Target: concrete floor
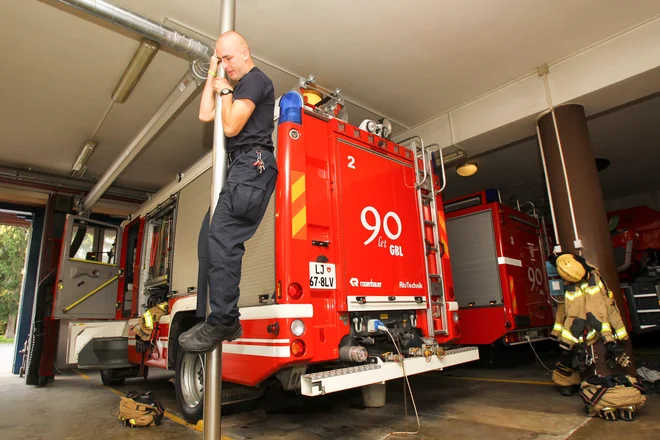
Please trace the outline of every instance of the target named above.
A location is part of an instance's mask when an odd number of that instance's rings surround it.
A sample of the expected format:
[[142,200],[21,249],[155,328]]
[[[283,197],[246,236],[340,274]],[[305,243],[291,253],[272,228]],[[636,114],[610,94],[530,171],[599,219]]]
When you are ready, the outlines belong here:
[[[407,438],[426,439],[476,439],[482,437],[494,440],[529,440],[582,439],[619,440],[624,437],[642,440],[659,439],[660,423],[659,395],[651,395],[635,422],[609,422],[585,417],[579,397],[561,397],[550,384],[550,375],[533,357],[529,349],[520,348],[507,355],[506,362],[494,366],[481,363],[415,377],[410,380],[422,423],[421,433]],[[167,382],[171,374],[164,372],[153,373],[147,380],[133,379],[114,389],[101,386],[98,372],[88,372],[83,376],[73,372],[58,376],[54,383],[42,389],[25,386],[24,380],[0,371],[0,438],[5,439],[162,439],[202,439],[202,434],[177,418],[173,386]],[[273,391],[268,393],[254,411],[223,417],[223,435],[231,439],[343,439],[380,439],[393,430],[405,430],[402,380],[388,384],[388,397],[386,407],[378,409],[362,409],[360,393],[354,391],[313,398],[286,395]],[[122,426],[116,418],[120,392],[130,390],[152,390],[169,411],[161,426],[131,430]],[[408,403],[408,429],[416,430],[413,408]],[[552,365],[553,352],[541,355],[548,366]]]

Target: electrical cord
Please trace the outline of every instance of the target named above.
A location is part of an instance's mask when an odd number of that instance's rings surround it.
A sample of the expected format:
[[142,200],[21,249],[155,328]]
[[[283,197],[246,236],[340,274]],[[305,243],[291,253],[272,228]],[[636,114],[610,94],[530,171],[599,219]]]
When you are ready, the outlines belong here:
[[[406,373],[404,364],[405,358],[401,363],[404,378],[408,388],[415,412],[416,419],[418,428],[416,432],[391,432],[382,438],[381,440],[387,439],[389,437],[395,435],[414,435],[419,433],[421,429],[421,426],[417,408],[416,405],[411,387]],[[399,355],[403,357],[403,356],[399,348],[393,335],[388,328],[383,325],[377,327],[378,329],[386,332],[392,340],[393,343]],[[405,395],[405,386],[404,388],[404,397]]]
[[550,373],[553,373],[553,371],[547,367],[544,363],[540,358],[537,353],[533,345],[529,336],[530,335],[525,335],[525,338],[529,344],[537,359],[545,369],[546,370]]

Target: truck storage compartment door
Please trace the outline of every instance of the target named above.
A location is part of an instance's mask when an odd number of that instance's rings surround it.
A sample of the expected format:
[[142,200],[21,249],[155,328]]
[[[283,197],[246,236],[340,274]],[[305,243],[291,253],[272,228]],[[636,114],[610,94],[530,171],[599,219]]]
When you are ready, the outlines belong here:
[[115,317],[117,305],[119,267],[115,251],[121,249],[121,235],[119,226],[68,215],[66,221],[57,279],[57,285],[53,310],[53,317],[61,319],[111,319]]
[[451,261],[456,299],[460,308],[502,305],[502,296],[491,210],[487,210],[446,220],[449,246],[451,253]]
[[499,262],[504,265],[516,327],[531,327],[552,325],[554,321],[552,308],[548,292],[548,282],[545,267],[545,258],[543,254],[538,227],[534,223],[534,219],[507,207],[501,215],[502,221],[500,225],[503,258]]
[[425,309],[427,305],[427,283],[424,272],[424,254],[420,217],[417,206],[414,169],[411,163],[394,156],[389,156],[357,141],[339,137],[336,141],[336,150],[340,191],[339,206],[342,235],[341,244],[344,257],[344,277],[349,311],[364,310],[400,310]]

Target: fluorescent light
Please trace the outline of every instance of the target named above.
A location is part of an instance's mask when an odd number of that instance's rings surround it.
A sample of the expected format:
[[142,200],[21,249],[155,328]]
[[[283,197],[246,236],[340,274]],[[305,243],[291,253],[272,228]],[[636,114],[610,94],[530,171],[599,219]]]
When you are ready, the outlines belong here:
[[463,177],[468,177],[474,175],[478,170],[478,165],[475,163],[470,162],[462,165],[456,168],[456,173]]
[[127,99],[138,82],[155,56],[159,48],[158,44],[145,38],[140,44],[133,57],[126,69],[112,94],[112,101],[119,103],[124,103]]
[[75,172],[79,172],[82,170],[97,144],[96,142],[92,141],[87,141],[84,146],[75,163],[72,169]]

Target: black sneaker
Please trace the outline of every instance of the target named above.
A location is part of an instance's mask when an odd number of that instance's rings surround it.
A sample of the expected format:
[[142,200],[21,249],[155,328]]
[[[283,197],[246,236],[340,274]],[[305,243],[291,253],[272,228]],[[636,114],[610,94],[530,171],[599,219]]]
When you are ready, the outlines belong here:
[[219,342],[224,341],[231,341],[238,338],[242,335],[242,327],[238,319],[233,326],[218,325],[214,326],[205,322],[195,330],[193,334],[188,335],[181,340],[181,336],[179,340],[181,347],[187,352],[195,354],[208,352],[214,349]]
[[180,335],[179,336],[178,340],[180,345],[182,345],[183,341],[188,338],[199,330],[199,328],[206,322],[204,321],[200,321],[191,328]]

